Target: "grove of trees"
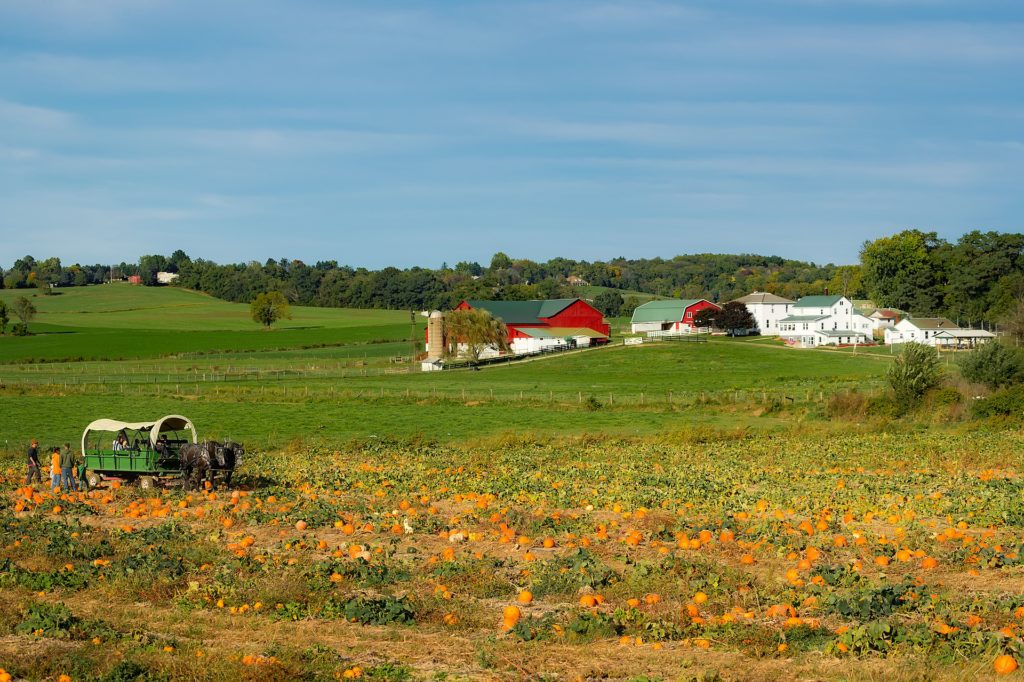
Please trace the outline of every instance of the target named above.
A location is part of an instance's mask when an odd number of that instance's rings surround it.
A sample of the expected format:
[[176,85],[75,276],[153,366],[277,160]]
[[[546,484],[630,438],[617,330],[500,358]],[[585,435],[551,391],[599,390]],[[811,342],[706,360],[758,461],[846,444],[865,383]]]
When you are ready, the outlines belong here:
[[[222,265],[202,258],[193,259],[179,249],[169,256],[146,254],[135,264],[63,266],[57,257],[39,261],[30,256],[19,259],[0,278],[4,287],[15,288],[83,286],[139,274],[144,284],[155,285],[157,271],[177,272],[179,285],[234,302],[252,302],[261,292],[278,291],[292,305],[416,310],[452,308],[464,299],[521,300],[581,296],[592,299],[607,316],[628,316],[641,300],[634,292],[680,298],[704,298],[722,304],[756,290],[795,299],[809,294],[834,293],[854,299],[870,298],[879,306],[897,308],[914,315],[942,315],[966,325],[1009,321],[1015,309],[1024,337],[1024,236],[1023,234],[973,231],[950,243],[931,232],[907,230],[863,244],[858,265],[820,265],[773,256],[714,254],[681,255],[672,258],[618,259],[592,262],[560,258],[539,262],[496,253],[486,265],[465,261],[436,268],[356,268],[327,259],[312,264],[285,258]],[[572,274],[590,283],[590,287],[571,287],[566,280]]]
[[938,238],[936,233],[907,230],[897,234],[865,243],[861,252],[861,276],[866,295],[879,306],[897,308],[916,316],[942,315],[965,325],[981,323],[997,323],[1006,319],[1024,296],[1024,234],[971,231],[953,243]]

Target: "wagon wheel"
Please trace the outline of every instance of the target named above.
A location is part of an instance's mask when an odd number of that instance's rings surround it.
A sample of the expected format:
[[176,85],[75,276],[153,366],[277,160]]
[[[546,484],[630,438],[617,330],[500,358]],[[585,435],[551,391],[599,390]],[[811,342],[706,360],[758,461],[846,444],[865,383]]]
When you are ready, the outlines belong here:
[[90,488],[94,488],[98,487],[102,479],[101,479],[100,475],[95,472],[89,471],[86,476],[86,480]]
[[143,476],[138,479],[138,483],[140,488],[146,490],[152,489],[156,487],[156,478],[152,476]]

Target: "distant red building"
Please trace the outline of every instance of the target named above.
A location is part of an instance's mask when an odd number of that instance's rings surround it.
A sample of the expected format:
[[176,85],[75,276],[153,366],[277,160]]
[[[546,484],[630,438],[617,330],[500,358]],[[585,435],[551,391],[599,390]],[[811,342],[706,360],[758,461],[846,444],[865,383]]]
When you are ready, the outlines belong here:
[[128,283],[135,285],[142,285],[142,277],[139,275],[130,275],[128,278]]

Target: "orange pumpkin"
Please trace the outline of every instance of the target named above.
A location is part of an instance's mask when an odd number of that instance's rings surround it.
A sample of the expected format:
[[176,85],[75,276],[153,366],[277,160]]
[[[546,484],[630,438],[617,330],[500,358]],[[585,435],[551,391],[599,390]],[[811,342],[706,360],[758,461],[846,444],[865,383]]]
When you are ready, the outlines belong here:
[[1006,654],[998,656],[993,663],[994,670],[997,675],[1006,675],[1012,673],[1018,668],[1018,664],[1014,657]]

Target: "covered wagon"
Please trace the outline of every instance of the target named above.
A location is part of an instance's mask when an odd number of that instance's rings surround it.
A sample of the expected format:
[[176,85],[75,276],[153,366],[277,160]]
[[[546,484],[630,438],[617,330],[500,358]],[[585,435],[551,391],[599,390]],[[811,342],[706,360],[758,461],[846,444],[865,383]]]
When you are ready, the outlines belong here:
[[189,419],[180,415],[168,415],[154,421],[136,422],[126,422],[112,419],[98,419],[89,424],[83,432],[81,446],[87,469],[89,486],[95,486],[105,478],[114,478],[137,483],[144,488],[152,488],[162,477],[180,476],[182,467],[177,453],[183,445],[198,443],[196,428]]

